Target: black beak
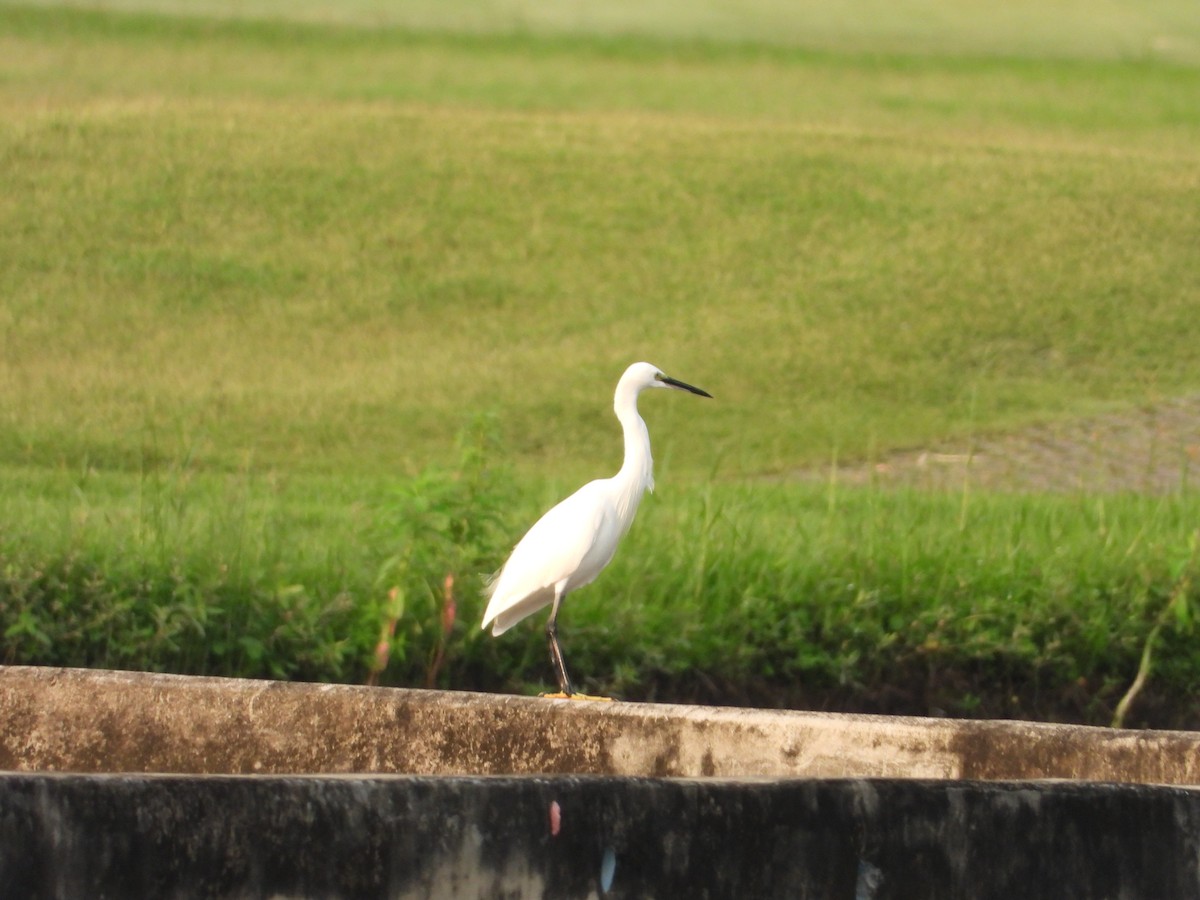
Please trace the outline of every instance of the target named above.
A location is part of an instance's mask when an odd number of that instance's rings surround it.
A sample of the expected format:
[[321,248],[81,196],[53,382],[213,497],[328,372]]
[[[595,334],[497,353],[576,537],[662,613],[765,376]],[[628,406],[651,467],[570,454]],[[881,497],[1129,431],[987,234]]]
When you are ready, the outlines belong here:
[[712,395],[702,389],[685,383],[664,375],[661,380],[666,384],[679,389],[685,390],[697,395],[709,398],[712,398]]

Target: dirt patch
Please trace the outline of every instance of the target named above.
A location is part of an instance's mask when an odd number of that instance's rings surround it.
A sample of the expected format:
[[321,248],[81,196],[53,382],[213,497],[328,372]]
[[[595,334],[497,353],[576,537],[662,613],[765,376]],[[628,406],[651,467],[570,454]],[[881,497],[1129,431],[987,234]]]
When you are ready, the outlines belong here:
[[[1127,411],[1035,426],[1010,434],[983,436],[967,441],[893,453],[879,462],[838,467],[837,478],[844,483],[901,485],[934,489],[959,489],[965,484],[991,490],[1019,492],[1110,492],[1168,493],[1200,485],[1200,394]],[[828,479],[828,468],[805,470],[801,478]]]

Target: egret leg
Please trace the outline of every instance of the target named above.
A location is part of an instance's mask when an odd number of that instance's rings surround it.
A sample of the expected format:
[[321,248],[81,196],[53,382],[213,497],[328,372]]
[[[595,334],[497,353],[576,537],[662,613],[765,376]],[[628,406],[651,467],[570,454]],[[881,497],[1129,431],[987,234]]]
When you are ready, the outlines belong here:
[[561,695],[565,697],[571,697],[574,693],[566,668],[558,638],[557,629],[557,616],[563,595],[556,594],[550,616],[547,622],[545,630],[549,647],[550,658],[558,681]]
[[561,649],[557,636],[557,614],[562,597],[556,597],[551,614],[546,626],[546,632],[552,664],[561,690],[556,694],[541,694],[544,698],[611,702],[612,698],[608,697],[587,695],[574,691],[567,673]]

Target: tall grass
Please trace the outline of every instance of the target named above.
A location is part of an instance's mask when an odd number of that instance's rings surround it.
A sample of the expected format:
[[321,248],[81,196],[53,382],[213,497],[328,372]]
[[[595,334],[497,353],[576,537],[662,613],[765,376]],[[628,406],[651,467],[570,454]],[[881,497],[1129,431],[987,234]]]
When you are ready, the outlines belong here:
[[[569,598],[562,617],[563,638],[575,675],[590,688],[625,696],[1107,721],[1135,675],[1148,641],[1160,642],[1144,695],[1126,721],[1195,726],[1194,694],[1200,674],[1190,648],[1197,606],[1197,495],[1103,497],[974,495],[812,484],[663,487],[647,504],[612,567],[595,585]],[[67,473],[23,481],[23,496],[6,493],[5,519],[25,526],[0,535],[4,661],[132,667],[194,672],[529,691],[549,678],[540,621],[495,639],[479,630],[482,581],[549,498],[525,496],[477,428],[462,443],[459,459],[400,482],[325,483],[311,504],[312,484],[180,472],[131,482]],[[443,581],[454,576],[454,602],[447,619]],[[390,622],[387,653],[380,662],[375,644]],[[30,484],[41,483],[41,501],[30,502]]]
[[[308,494],[312,487],[285,487],[270,479],[245,475],[214,476],[176,468],[146,471],[136,476],[105,476],[94,471],[47,473],[5,472],[4,523],[0,538],[4,582],[0,595],[0,622],[4,623],[3,661],[173,670],[217,674],[254,673],[276,677],[345,678],[354,668],[356,622],[373,617],[369,595],[350,597],[360,569],[371,561],[352,537],[366,526],[352,506],[341,510],[326,490],[317,510]],[[332,547],[324,538],[327,533],[345,533],[347,540]]]

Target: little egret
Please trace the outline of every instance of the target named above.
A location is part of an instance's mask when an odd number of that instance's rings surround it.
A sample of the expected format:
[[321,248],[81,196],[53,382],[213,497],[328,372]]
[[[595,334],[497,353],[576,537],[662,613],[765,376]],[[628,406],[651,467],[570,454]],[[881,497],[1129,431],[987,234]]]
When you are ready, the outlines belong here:
[[559,697],[583,696],[574,694],[557,637],[557,616],[565,595],[592,582],[613,558],[619,541],[631,525],[644,492],[654,488],[649,432],[637,409],[637,398],[644,388],[672,388],[711,398],[707,392],[669,377],[647,362],[632,364],[620,378],[615,392],[614,409],[624,434],[624,463],[614,477],[591,481],[544,514],[519,541],[507,561],[485,589],[489,599],[481,627],[492,625],[495,636],[548,605],[553,605],[545,628],[550,655],[560,689]]

